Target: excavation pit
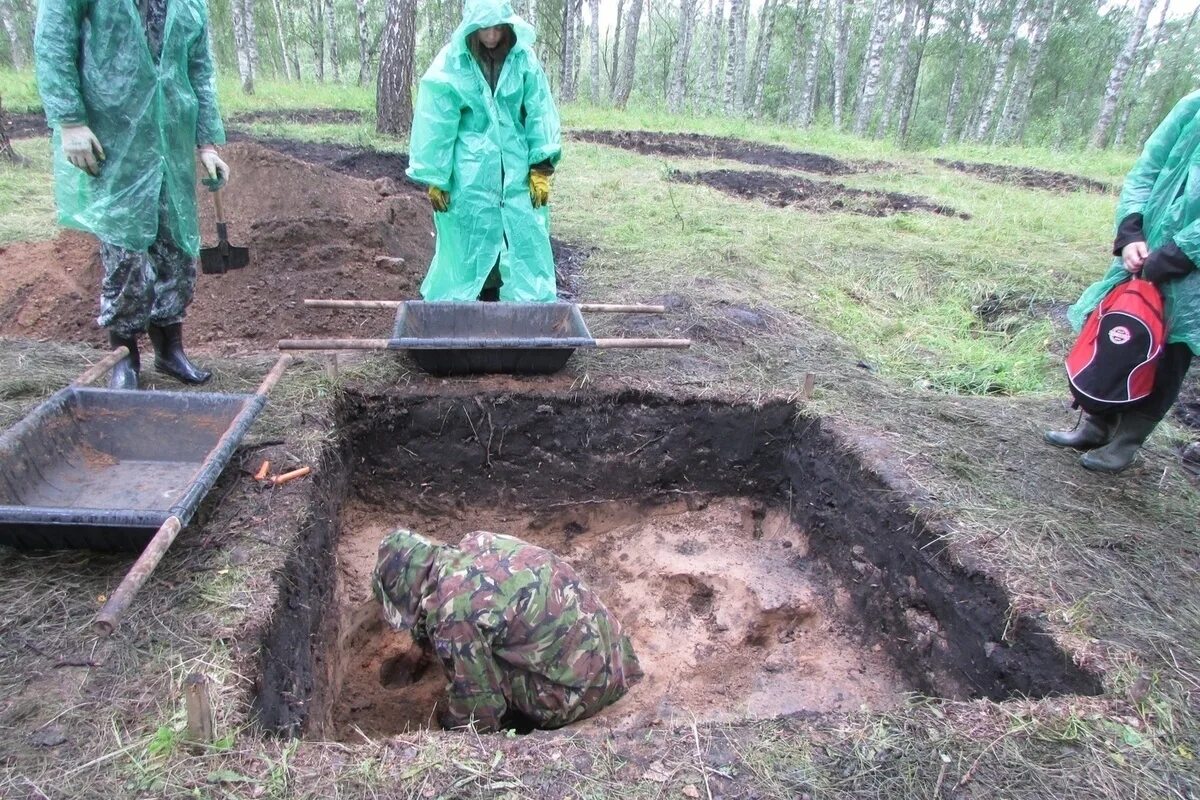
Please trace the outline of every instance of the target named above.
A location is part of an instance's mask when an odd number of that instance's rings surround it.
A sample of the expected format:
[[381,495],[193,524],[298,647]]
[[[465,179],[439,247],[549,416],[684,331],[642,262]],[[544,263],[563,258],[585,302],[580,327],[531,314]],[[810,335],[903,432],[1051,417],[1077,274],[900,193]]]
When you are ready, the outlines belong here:
[[486,390],[459,397],[418,395],[352,396],[341,413],[340,440],[322,469],[310,527],[283,580],[285,591],[263,650],[257,702],[260,722],[269,730],[324,739],[357,739],[437,727],[434,705],[445,684],[440,665],[378,620],[355,618],[368,589],[378,543],[389,531],[403,526],[450,544],[479,529],[511,534],[563,556],[623,622],[647,675],[625,698],[577,728],[617,729],[896,708],[908,691],[959,699],[1099,693],[1099,678],[1077,666],[1032,617],[1015,612],[1002,588],[985,575],[950,561],[912,512],[911,504],[871,468],[845,434],[781,401],[755,405],[632,393],[591,396],[489,394]]

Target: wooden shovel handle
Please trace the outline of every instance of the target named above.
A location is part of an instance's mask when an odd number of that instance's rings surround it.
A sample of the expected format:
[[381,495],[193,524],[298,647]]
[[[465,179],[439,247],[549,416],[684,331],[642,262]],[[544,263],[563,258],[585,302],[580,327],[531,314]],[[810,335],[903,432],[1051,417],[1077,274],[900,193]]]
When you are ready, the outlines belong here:
[[217,224],[225,224],[225,216],[223,207],[222,190],[218,189],[212,193],[215,207],[216,219]]
[[162,525],[139,557],[122,582],[107,600],[93,623],[95,631],[103,637],[110,636],[119,625],[120,621],[133,598],[157,566],[183,527],[182,521],[177,516],[170,516]]
[[272,369],[264,379],[256,391],[257,395],[266,396],[275,387],[282,377],[283,374],[293,361],[293,357],[289,354],[285,354],[278,359]]
[[96,380],[129,355],[129,350],[124,346],[120,346],[78,376],[70,385],[74,387],[85,386]]

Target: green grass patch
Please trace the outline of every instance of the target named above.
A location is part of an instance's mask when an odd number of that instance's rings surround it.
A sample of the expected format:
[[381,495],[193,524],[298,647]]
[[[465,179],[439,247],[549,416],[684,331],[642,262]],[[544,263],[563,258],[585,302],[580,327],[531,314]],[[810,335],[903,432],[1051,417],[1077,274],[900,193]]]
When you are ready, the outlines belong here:
[[0,161],[0,245],[18,241],[36,241],[52,238],[57,230],[51,171],[50,147],[47,140],[37,139],[14,142],[14,148],[27,161],[19,166]]

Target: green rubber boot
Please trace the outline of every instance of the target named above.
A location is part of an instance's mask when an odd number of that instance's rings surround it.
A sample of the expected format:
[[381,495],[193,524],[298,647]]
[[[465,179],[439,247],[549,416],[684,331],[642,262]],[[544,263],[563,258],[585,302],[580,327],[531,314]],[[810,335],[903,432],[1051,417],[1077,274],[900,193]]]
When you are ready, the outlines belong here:
[[1093,471],[1109,473],[1119,473],[1131,465],[1138,451],[1157,426],[1160,419],[1136,412],[1130,412],[1123,415],[1111,442],[1105,446],[1086,453],[1080,459],[1081,466]]
[[1119,424],[1119,416],[1099,416],[1084,412],[1075,428],[1067,431],[1046,431],[1043,439],[1053,446],[1083,450],[1091,450],[1108,444],[1113,438]]

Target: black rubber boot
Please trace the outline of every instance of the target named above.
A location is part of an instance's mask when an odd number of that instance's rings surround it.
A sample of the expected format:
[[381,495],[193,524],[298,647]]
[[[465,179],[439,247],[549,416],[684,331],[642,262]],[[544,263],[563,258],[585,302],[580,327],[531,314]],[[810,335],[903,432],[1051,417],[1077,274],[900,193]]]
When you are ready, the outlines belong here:
[[1089,470],[1110,473],[1119,473],[1131,465],[1138,451],[1160,422],[1159,418],[1136,412],[1130,412],[1123,415],[1111,443],[1101,448],[1085,453],[1080,460],[1081,465]]
[[109,336],[109,345],[114,349],[121,346],[127,347],[130,355],[117,363],[110,372],[109,388],[121,390],[138,390],[138,375],[140,368],[140,357],[136,337],[124,338],[110,331]]
[[1080,421],[1072,431],[1047,431],[1044,435],[1044,440],[1051,445],[1080,450],[1091,450],[1108,444],[1113,438],[1119,423],[1119,416],[1099,416],[1083,412]]
[[149,335],[154,346],[156,355],[155,362],[156,369],[173,377],[186,384],[197,385],[205,383],[211,378],[211,372],[198,369],[188,358],[184,352],[182,336],[182,322],[166,326],[149,326]]

